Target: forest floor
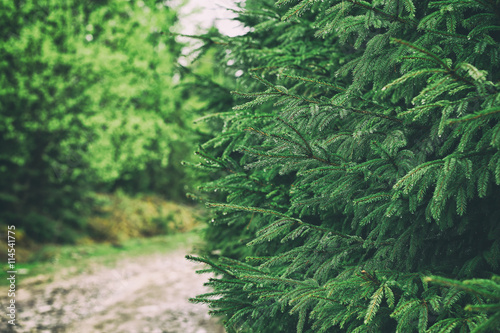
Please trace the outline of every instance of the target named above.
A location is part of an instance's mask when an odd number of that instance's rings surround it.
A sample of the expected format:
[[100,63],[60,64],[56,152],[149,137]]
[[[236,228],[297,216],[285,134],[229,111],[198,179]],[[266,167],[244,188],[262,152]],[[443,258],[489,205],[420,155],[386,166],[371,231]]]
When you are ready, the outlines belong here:
[[6,309],[8,305],[7,287],[0,287],[1,318],[0,332],[81,333],[181,333],[224,333],[223,329],[214,318],[208,316],[208,308],[204,305],[188,303],[188,298],[209,291],[202,284],[208,280],[208,275],[197,275],[194,270],[203,268],[186,260],[185,255],[191,252],[192,246],[185,244],[181,244],[164,252],[122,257],[111,265],[83,259],[84,268],[76,268],[68,265],[50,276],[43,275],[31,276],[20,281],[16,287],[16,326],[8,325]]

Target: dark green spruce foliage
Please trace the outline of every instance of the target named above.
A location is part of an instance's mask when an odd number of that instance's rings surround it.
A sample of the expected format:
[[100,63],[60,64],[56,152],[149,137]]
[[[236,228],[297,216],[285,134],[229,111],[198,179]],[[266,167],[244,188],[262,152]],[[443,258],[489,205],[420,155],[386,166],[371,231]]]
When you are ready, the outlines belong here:
[[500,6],[499,0],[455,1],[376,0],[372,1],[247,1],[239,20],[253,28],[248,35],[217,41],[234,64],[228,70],[243,70],[236,96],[249,99],[231,110],[216,110],[222,122],[221,132],[202,146],[200,166],[218,176],[202,189],[218,192],[210,204],[215,216],[206,235],[210,245],[205,256],[188,258],[210,264],[208,271],[217,273],[208,283],[215,291],[191,300],[210,304],[213,314],[223,315],[229,332],[497,332],[500,325],[498,280],[500,253]]

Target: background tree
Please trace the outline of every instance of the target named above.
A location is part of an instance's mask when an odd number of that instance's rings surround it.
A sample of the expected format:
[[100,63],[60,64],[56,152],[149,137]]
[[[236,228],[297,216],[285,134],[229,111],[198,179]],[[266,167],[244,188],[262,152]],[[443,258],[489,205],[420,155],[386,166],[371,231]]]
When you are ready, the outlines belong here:
[[[244,74],[236,94],[251,101],[215,115],[221,119],[221,132],[202,146],[200,167],[218,175],[201,189],[223,193],[208,197],[216,215],[206,235],[209,242],[203,257],[191,259],[207,263],[218,276],[208,281],[215,291],[192,300],[210,304],[213,314],[225,315],[228,331],[264,332],[279,331],[320,332],[495,332],[499,328],[498,285],[491,275],[499,273],[500,236],[498,200],[500,180],[499,71],[500,15],[498,1],[334,1],[277,1],[274,7],[271,1],[249,0],[238,18],[254,29],[243,37],[210,39],[224,46],[223,55],[234,64],[228,71],[241,70]],[[445,278],[427,278],[438,274]]]
[[0,224],[15,224],[18,230],[39,241],[73,241],[85,228],[86,214],[92,206],[89,194],[95,191],[112,191],[121,187],[130,193],[145,192],[159,193],[171,199],[182,200],[186,174],[180,166],[181,160],[189,158],[194,133],[188,129],[191,116],[188,112],[191,94],[176,88],[180,75],[175,64],[183,46],[164,35],[176,21],[175,12],[159,1],[30,1],[16,2],[1,0],[0,5],[0,142]]

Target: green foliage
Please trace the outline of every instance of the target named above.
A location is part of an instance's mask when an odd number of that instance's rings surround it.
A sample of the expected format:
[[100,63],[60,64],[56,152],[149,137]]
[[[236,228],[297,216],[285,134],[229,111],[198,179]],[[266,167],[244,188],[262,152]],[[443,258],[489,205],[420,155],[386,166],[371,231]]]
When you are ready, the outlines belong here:
[[[499,268],[500,127],[499,122],[500,92],[500,14],[498,1],[422,1],[400,0],[378,1],[280,1],[248,0],[238,19],[254,29],[243,37],[224,38],[206,37],[222,46],[221,56],[228,73],[243,72],[232,95],[249,100],[230,109],[216,111],[220,131],[202,145],[200,169],[209,170],[214,177],[201,188],[215,213],[206,238],[210,242],[203,256],[189,258],[208,264],[217,276],[208,282],[215,292],[192,299],[210,305],[212,314],[225,315],[228,332],[465,332],[497,329],[496,298],[447,284],[438,287],[424,278],[430,274],[443,276],[447,279],[487,281]],[[469,311],[483,306],[482,311]]]
[[[86,122],[96,130],[92,145],[88,148],[89,166],[99,182],[138,191],[153,190],[178,197],[180,184],[168,184],[171,178],[182,176],[178,171],[170,170],[171,175],[164,175],[169,164],[178,163],[183,159],[176,156],[186,148],[186,123],[189,119],[183,112],[180,89],[177,94],[172,93],[176,83],[171,79],[177,71],[175,63],[182,46],[164,37],[161,33],[168,30],[175,21],[175,14],[163,5],[158,7],[154,4],[130,4],[114,1],[93,11],[88,19],[87,36],[93,36],[85,49],[86,53],[82,60],[88,68],[99,76],[98,84],[94,85],[90,92],[99,105]],[[170,185],[170,190],[164,189]]]
[[90,238],[95,241],[104,241],[118,244],[129,238],[150,237],[156,235],[167,234],[190,231],[200,223],[198,215],[202,212],[195,207],[182,205],[177,203],[166,201],[157,195],[139,195],[132,197],[120,191],[112,195],[106,194],[95,194],[96,199],[99,203],[99,210],[88,219],[88,226]]
[[0,5],[0,142],[0,224],[14,224],[31,238],[42,241],[73,241],[85,227],[85,216],[91,204],[88,194],[92,191],[111,191],[121,187],[130,192],[156,192],[177,200],[183,198],[186,175],[179,165],[191,152],[195,135],[187,128],[192,118],[186,111],[192,95],[176,86],[180,76],[176,63],[182,46],[163,34],[176,22],[175,12],[156,1],[119,1],[111,0],[88,2],[74,1],[25,1],[17,3],[1,0]]
[[[471,312],[476,312],[483,314],[481,322],[473,322],[472,325],[468,323],[472,333],[489,332],[496,332],[500,326],[500,276],[495,276],[490,279],[476,279],[460,281],[438,277],[427,277],[423,280],[427,282],[431,282],[448,287],[454,291],[455,295],[458,295],[457,291],[463,291],[476,297],[476,299],[484,299],[484,302],[476,302],[476,304],[468,304],[464,310]],[[441,328],[442,324],[438,323],[429,329],[430,332],[443,332],[437,328]],[[459,321],[449,321],[449,326],[453,323],[458,323]]]

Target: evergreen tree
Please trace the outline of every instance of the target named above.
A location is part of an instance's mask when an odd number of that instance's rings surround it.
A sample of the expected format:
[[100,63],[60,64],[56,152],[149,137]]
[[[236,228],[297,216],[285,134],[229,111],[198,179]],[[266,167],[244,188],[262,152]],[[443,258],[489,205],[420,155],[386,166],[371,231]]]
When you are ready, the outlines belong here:
[[224,315],[227,332],[498,332],[500,325],[498,276],[500,255],[500,196],[500,2],[496,0],[444,1],[375,0],[370,2],[353,0],[282,0],[278,1],[248,0],[238,19],[253,28],[247,35],[233,38],[208,37],[223,47],[224,62],[232,60],[227,72],[243,71],[235,96],[250,100],[229,110],[219,110],[211,116],[220,118],[220,132],[200,147],[201,168],[217,176],[202,187],[215,214],[207,232],[208,245],[203,256],[187,258],[210,265],[203,271],[217,274],[206,283],[215,290],[191,300],[210,304],[212,314]]

